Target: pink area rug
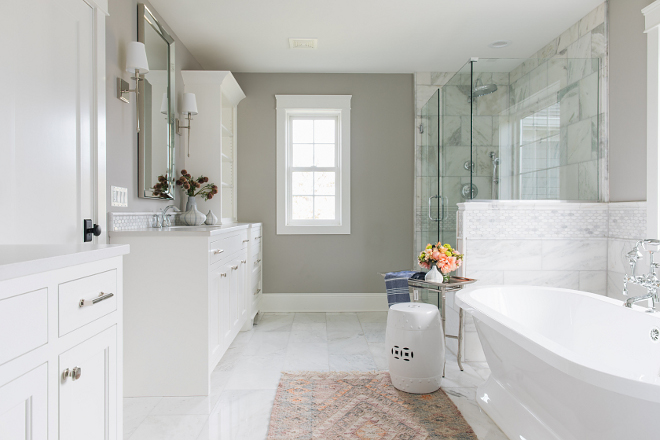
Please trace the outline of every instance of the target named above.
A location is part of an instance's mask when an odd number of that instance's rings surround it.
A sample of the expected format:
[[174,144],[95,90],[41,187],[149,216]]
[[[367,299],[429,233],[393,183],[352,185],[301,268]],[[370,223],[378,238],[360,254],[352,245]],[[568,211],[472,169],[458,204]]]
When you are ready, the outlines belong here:
[[271,416],[268,440],[342,440],[346,439],[385,440],[421,440],[425,439],[476,440],[476,436],[456,407],[442,390],[429,394],[417,395],[398,391],[393,387],[388,373],[303,372],[299,373],[283,373],[277,391]]

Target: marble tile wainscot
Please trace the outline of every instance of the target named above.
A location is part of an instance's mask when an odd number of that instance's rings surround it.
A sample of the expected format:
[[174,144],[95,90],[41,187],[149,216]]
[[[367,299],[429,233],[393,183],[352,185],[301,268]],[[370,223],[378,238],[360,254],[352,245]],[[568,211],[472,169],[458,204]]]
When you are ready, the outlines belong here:
[[[605,295],[607,289],[608,203],[572,203],[549,201],[490,201],[463,203],[459,204],[457,240],[459,250],[467,255],[463,269],[464,276],[478,279],[480,284],[517,284],[559,287],[587,291]],[[465,335],[465,359],[479,362],[483,355],[473,323],[468,318]],[[447,317],[448,333],[457,330],[458,310],[450,297],[447,302],[452,310],[448,310]],[[450,341],[449,350],[456,350],[455,346]]]
[[[608,256],[607,279],[607,296],[619,299],[623,299],[622,291],[623,287],[623,278],[627,265],[623,256],[632,249],[636,241],[646,237],[646,202],[618,202],[609,204]],[[641,287],[632,285],[628,288],[631,295],[637,295],[646,293]]]

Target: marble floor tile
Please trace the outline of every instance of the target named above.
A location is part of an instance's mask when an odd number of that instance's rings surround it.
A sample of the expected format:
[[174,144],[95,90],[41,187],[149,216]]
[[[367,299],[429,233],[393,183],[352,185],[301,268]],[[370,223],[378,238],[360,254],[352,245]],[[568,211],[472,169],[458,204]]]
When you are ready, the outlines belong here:
[[209,396],[172,397],[163,397],[154,408],[149,415],[152,416],[177,415],[209,415],[220,398],[220,393]]
[[326,342],[327,338],[326,323],[293,323],[291,332],[290,341],[292,343],[298,343],[305,342],[309,343],[316,342]]
[[275,390],[232,390],[223,393],[217,405],[198,436],[198,440],[262,440],[266,439],[271,410],[275,396]]
[[291,331],[291,327],[294,319],[295,314],[282,314],[266,313],[261,317],[253,328],[255,332],[261,332],[265,331],[276,332],[287,332]]
[[[125,411],[124,440],[184,440],[188,439],[209,440],[264,440],[267,435],[270,414],[282,371],[361,371],[388,370],[388,355],[385,341],[387,312],[365,312],[361,313],[335,313],[263,314],[253,329],[239,334],[211,375],[211,397],[184,397],[128,398],[124,400]],[[488,377],[490,371],[486,362],[464,362],[464,372],[458,369],[455,354],[446,351],[447,367],[442,386],[481,440],[505,440],[505,436],[475,402],[476,387]]]
[[369,343],[374,342],[385,342],[385,337],[386,323],[382,322],[371,323],[367,322],[368,323],[362,323],[362,326],[365,337]]
[[329,363],[330,371],[344,371],[348,372],[353,371],[376,371],[377,367],[371,355],[329,355]]
[[354,335],[353,337],[338,339],[333,339],[328,341],[328,350],[330,355],[371,355],[367,341],[363,335]]
[[256,355],[268,356],[269,355],[285,355],[290,336],[289,332],[259,332],[254,334],[243,350],[243,355],[251,356]]
[[361,323],[386,323],[387,319],[387,312],[358,312],[357,314],[358,318]]
[[389,370],[388,359],[388,350],[385,343],[373,342],[372,343],[368,343],[370,351],[378,370]]
[[162,398],[160,397],[139,397],[135,398],[124,398],[123,403],[124,420],[123,435],[125,439],[129,438],[155,407]]
[[326,323],[326,313],[295,313],[294,319],[293,323]]
[[328,342],[298,343],[289,343],[286,354],[283,371],[329,371],[328,346]]
[[445,377],[443,378],[441,383],[443,388],[468,387],[474,388],[482,384],[486,379],[476,371],[470,365],[463,363],[464,370],[461,371],[456,363],[448,359],[445,368]]
[[208,415],[190,415],[182,416],[179,415],[175,416],[148,416],[130,437],[130,440],[196,440],[209,417]]

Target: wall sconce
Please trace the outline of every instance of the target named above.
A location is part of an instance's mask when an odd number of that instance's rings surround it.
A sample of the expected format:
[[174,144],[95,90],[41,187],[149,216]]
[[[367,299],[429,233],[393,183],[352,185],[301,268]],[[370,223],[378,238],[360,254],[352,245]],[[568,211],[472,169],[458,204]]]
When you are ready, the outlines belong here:
[[176,130],[177,134],[181,135],[181,129],[188,129],[188,151],[187,156],[190,157],[190,136],[192,116],[198,114],[196,99],[195,93],[183,93],[182,114],[186,115],[188,122],[187,126],[180,125],[180,122],[177,118],[176,123]]
[[[145,79],[139,76],[149,73],[149,68],[144,44],[140,42],[131,42],[127,44],[126,61],[126,71],[136,75],[130,79],[134,79],[136,83],[135,89],[129,89],[129,83],[121,78],[118,78],[118,84],[117,97],[121,100],[130,104],[129,93],[134,92],[136,93],[136,102],[139,96],[139,81]],[[139,110],[136,110],[137,118],[137,132],[140,132],[139,117]]]

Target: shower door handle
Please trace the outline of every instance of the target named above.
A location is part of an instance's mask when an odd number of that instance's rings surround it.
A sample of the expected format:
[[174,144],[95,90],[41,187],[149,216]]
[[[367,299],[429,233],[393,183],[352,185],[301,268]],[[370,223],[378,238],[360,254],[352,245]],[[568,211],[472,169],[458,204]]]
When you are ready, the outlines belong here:
[[442,213],[442,219],[443,221],[448,219],[449,214],[448,197],[441,197],[441,203],[443,204]]
[[[444,212],[443,212],[441,213],[441,217],[437,218],[433,218],[432,213],[432,200],[435,198],[439,199],[439,202],[442,206],[442,197],[437,195],[435,195],[428,198],[428,216],[431,221],[441,221],[442,219],[442,215],[444,215]],[[444,206],[443,206],[442,210],[444,211]]]

